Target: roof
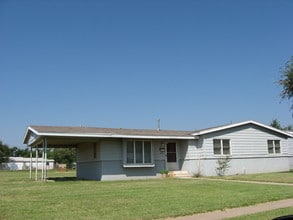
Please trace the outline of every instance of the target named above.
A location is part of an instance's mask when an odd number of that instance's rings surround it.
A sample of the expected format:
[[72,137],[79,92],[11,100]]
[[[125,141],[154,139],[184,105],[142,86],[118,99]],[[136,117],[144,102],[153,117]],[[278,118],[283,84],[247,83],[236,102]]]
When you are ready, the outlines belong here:
[[131,135],[152,136],[177,136],[181,137],[184,136],[188,137],[194,131],[185,131],[167,130],[163,130],[141,129],[134,129],[112,128],[107,128],[85,127],[74,127],[52,126],[30,126],[30,128],[34,130],[38,133],[47,134],[74,134],[95,135],[99,134],[110,135]]
[[76,127],[54,126],[28,126],[24,139],[23,143],[31,146],[35,146],[41,144],[43,136],[44,137],[50,138],[50,143],[47,144],[52,145],[57,144],[60,146],[65,145],[63,146],[75,145],[77,141],[73,138],[79,138],[79,142],[81,138],[125,138],[148,139],[198,139],[199,136],[206,134],[228,129],[249,124],[252,124],[264,128],[282,135],[286,137],[293,137],[293,135],[287,132],[276,129],[270,126],[265,125],[254,121],[246,121],[238,123],[230,124],[221,126],[194,131],[163,130],[145,129],[133,129],[111,128],[81,127],[83,126]]
[[191,135],[194,131],[187,131],[165,130],[139,129],[133,129],[111,128],[84,127],[81,126],[77,127],[53,126],[29,126],[26,132],[24,140],[24,144],[30,145],[36,143],[42,137],[68,138],[72,137],[81,138],[122,138],[155,139],[195,139],[195,137]]

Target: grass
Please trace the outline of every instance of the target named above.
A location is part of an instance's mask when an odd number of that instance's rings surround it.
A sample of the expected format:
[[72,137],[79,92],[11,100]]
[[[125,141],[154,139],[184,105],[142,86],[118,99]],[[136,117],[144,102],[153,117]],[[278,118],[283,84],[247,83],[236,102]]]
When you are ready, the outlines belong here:
[[268,182],[287,183],[292,183],[293,185],[293,172],[291,171],[289,172],[271,173],[255,174],[237,175],[231,176],[213,177],[214,178],[232,180],[236,180],[251,181]]
[[260,220],[270,220],[273,218],[279,217],[282,216],[293,215],[293,207],[290,207],[286,208],[279,209],[263,212],[262,212],[254,214],[237,217],[233,218],[229,218],[229,220],[251,220],[255,219]]
[[168,178],[164,179],[132,181],[115,181],[109,182],[87,181],[80,181],[74,180],[69,177],[75,176],[73,172],[65,173],[49,172],[49,177],[61,177],[65,175],[69,178],[64,181],[60,181],[43,183],[28,180],[28,172],[20,171],[9,172],[7,171],[0,171],[0,219],[152,219],[188,215],[203,212],[243,206],[289,198],[293,198],[293,186],[288,186],[266,185],[216,181],[212,181],[203,179],[181,180]]

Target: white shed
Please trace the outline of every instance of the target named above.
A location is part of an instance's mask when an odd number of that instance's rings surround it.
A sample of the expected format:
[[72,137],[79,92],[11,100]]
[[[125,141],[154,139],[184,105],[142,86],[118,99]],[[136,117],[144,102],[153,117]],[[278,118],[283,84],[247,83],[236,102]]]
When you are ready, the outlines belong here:
[[[17,157],[9,157],[9,160],[7,164],[7,168],[10,170],[28,170],[30,166],[30,164],[31,158],[32,160],[32,168],[36,169],[35,168],[37,167],[38,169],[42,169],[42,161],[40,158],[37,163],[36,160],[36,158],[32,158]],[[47,159],[47,170],[51,170],[54,169],[54,160],[52,159]]]

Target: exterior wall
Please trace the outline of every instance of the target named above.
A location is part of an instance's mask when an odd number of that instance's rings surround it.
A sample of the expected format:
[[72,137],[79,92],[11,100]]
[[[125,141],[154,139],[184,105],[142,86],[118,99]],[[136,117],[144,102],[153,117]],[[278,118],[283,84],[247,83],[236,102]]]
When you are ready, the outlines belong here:
[[[288,171],[289,169],[289,163],[288,140],[281,136],[254,125],[245,125],[224,131],[216,132],[201,136],[199,140],[195,141],[189,141],[186,154],[187,156],[183,163],[182,170],[188,170],[192,175],[201,174],[199,175],[210,176],[217,175],[216,168],[218,158],[226,156],[213,155],[213,139],[230,139],[230,167],[226,174],[229,175],[240,174]],[[280,140],[281,146],[281,154],[268,154],[267,140]]]
[[[293,138],[289,138],[288,141],[288,145],[289,161],[289,169],[292,170],[293,170]],[[292,133],[293,135],[293,132],[291,132]]]
[[[232,158],[230,162],[230,167],[225,174],[226,175],[250,174],[258,173],[277,172],[288,171],[288,162],[287,158],[283,158],[279,157],[275,158],[259,158]],[[206,159],[202,159],[185,161],[184,166],[181,170],[187,170],[192,175],[213,176],[217,175],[216,169],[218,165],[217,164],[217,159]]]
[[[123,140],[119,139],[109,139],[107,140],[100,140],[96,143],[88,143],[80,144],[77,148],[77,178],[80,179],[107,180],[142,179],[151,178],[155,178],[160,177],[160,171],[164,169],[165,165],[164,158],[164,152],[160,152],[160,148],[163,146],[161,142],[152,141],[153,158],[154,162],[154,167],[150,167],[128,168],[123,167]],[[93,152],[94,152],[93,148],[96,144],[97,147],[96,152],[96,158],[94,158]]]
[[[199,140],[189,140],[183,145],[184,147],[181,153],[182,157],[182,161],[181,170],[185,170],[189,172],[190,175],[203,175],[204,164],[202,161],[204,157],[204,152]],[[185,157],[183,156],[184,154],[185,156]]]
[[[166,169],[166,144],[169,142],[177,142],[177,150],[178,166],[179,170],[187,170],[192,175],[214,176],[217,175],[216,168],[218,167],[217,163],[218,159],[226,156],[214,155],[213,148],[213,139],[230,139],[230,167],[226,173],[227,175],[272,172],[289,171],[289,164],[293,167],[293,138],[289,140],[279,134],[255,125],[248,124],[238,127],[202,135],[199,139],[189,140],[152,140],[152,151],[154,167],[124,167],[124,162],[125,154],[123,146],[124,142],[123,139],[99,139],[94,143],[88,143],[80,144],[77,149],[77,178],[82,179],[109,180],[142,179],[160,177],[160,171]],[[268,154],[267,140],[280,140],[281,150],[281,154]]]
[[[94,143],[86,143],[78,145],[77,150],[77,178],[80,179],[85,179],[100,180],[101,178],[101,170],[100,149],[100,144],[101,143],[98,142]],[[94,148],[96,148],[96,151],[94,151]],[[96,153],[94,156],[94,152]]]
[[274,133],[271,133],[259,127],[252,125],[247,125],[239,127],[226,131],[216,132],[212,134],[204,135],[202,144],[205,151],[206,157],[214,157],[213,150],[213,139],[217,138],[218,139],[230,139],[231,150],[231,154],[234,158],[236,156],[247,157],[255,157],[264,156],[269,157],[267,146],[267,140],[271,139],[272,140],[276,140],[276,139],[281,141],[281,156],[288,155],[288,142],[285,138]]
[[102,168],[102,175],[101,180],[115,180],[138,179],[155,178],[159,177],[159,172],[164,169],[164,156],[160,153],[160,149],[161,143],[152,141],[153,157],[154,163],[154,167],[143,167],[133,168],[135,167],[127,168],[123,167],[123,157],[124,159],[123,150],[123,140],[120,139],[116,140],[106,140],[101,142],[101,148]]

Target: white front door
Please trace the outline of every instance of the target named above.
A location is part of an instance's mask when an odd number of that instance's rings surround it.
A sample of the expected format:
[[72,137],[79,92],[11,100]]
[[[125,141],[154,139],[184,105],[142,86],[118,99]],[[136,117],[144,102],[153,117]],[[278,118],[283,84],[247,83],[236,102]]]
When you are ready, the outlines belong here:
[[169,142],[171,143],[167,143],[166,149],[167,155],[166,154],[167,158],[167,162],[166,160],[167,166],[167,170],[171,171],[175,171],[178,170],[178,164],[177,149],[176,142]]

